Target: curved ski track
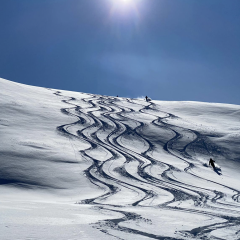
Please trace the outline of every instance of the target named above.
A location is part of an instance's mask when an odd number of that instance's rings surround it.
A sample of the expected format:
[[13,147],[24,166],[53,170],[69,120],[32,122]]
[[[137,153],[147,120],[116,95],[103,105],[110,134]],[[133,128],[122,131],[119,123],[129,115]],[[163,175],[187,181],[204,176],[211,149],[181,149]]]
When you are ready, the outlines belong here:
[[[121,213],[123,217],[118,219],[114,219],[98,222],[95,227],[101,231],[119,239],[123,238],[111,234],[112,230],[130,233],[136,235],[136,239],[140,236],[152,239],[189,239],[193,238],[208,239],[211,231],[240,225],[240,191],[198,176],[193,170],[198,163],[197,156],[201,154],[207,157],[217,154],[222,154],[218,147],[209,141],[208,137],[196,131],[168,123],[167,119],[173,119],[178,117],[162,111],[154,103],[148,102],[137,103],[131,99],[119,100],[120,98],[93,95],[89,94],[87,98],[79,99],[71,97],[67,99],[58,91],[53,94],[62,98],[64,103],[69,104],[69,108],[61,109],[62,113],[76,117],[77,121],[57,127],[58,131],[70,138],[74,138],[80,141],[89,143],[89,148],[78,152],[84,157],[91,162],[91,166],[85,170],[86,177],[103,191],[101,195],[79,202],[79,204],[90,204],[97,207],[99,211],[103,210]],[[135,220],[150,221],[132,212],[121,210],[130,206],[169,209],[173,211],[193,213],[205,215],[211,218],[217,217],[225,220],[219,223],[193,229],[189,231],[182,232],[182,237],[174,238],[156,235],[122,226],[121,223]],[[170,163],[156,157],[158,150],[170,155],[185,166],[182,170]],[[186,183],[176,177],[177,173],[191,175],[192,179],[197,179],[202,182],[201,186],[194,185],[194,181]],[[192,201],[196,207],[187,208],[177,204],[188,200]],[[225,193],[220,190],[224,188],[233,194],[228,200]],[[165,139],[157,137],[163,130],[169,137]],[[152,128],[156,136],[147,134],[148,128]],[[214,191],[208,184],[214,187]]]

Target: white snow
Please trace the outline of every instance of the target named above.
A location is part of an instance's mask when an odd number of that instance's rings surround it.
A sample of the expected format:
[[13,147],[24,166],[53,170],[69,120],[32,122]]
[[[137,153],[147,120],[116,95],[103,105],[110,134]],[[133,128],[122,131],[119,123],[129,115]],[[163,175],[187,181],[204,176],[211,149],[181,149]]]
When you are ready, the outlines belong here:
[[[0,79],[0,221],[0,239],[8,240],[17,239],[58,239],[169,239],[240,239],[240,120],[240,106],[227,104],[192,102],[183,102],[147,101],[143,99],[131,99],[96,95],[29,86]],[[207,164],[210,158],[214,159],[218,168],[214,170]]]

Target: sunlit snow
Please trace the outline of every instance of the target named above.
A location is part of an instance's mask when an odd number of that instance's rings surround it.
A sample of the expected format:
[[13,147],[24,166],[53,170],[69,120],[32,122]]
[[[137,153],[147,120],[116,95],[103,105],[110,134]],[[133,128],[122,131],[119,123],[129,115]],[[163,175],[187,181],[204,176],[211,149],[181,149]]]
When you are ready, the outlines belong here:
[[[71,240],[88,239],[193,239],[240,239],[240,106],[225,104],[193,102],[171,102],[112,97],[28,86],[0,79],[0,216],[0,239],[8,240],[17,239]],[[211,157],[217,162],[215,170],[207,164]]]

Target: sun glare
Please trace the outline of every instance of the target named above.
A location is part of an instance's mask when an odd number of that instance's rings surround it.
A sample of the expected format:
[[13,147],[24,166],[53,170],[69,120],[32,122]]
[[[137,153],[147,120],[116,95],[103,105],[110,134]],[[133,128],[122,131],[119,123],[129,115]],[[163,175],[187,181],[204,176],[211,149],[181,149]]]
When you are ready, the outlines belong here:
[[113,2],[120,4],[125,3],[131,2],[133,0],[113,0]]
[[113,4],[116,6],[121,7],[125,7],[129,6],[130,8],[131,5],[135,5],[136,1],[137,0],[112,0]]
[[110,0],[112,3],[112,12],[116,12],[121,11],[128,12],[134,10],[132,11],[137,11],[137,6],[139,2],[139,0]]
[[133,0],[117,0],[124,3],[129,3]]
[[[119,33],[119,31],[120,33],[122,28],[120,27],[125,26],[126,22],[128,26],[134,26],[134,31],[138,29],[139,29],[140,17],[140,10],[142,7],[143,0],[108,0],[111,4],[110,12],[110,16],[111,22],[112,22],[116,23],[115,27],[116,27],[115,31]],[[122,25],[120,24],[123,23]]]

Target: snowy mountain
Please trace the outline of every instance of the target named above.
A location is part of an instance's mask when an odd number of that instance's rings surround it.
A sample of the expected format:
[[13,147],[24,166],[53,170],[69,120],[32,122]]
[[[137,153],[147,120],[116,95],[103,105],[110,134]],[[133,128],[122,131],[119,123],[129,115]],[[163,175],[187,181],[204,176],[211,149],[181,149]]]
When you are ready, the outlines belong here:
[[[153,101],[147,102],[142,99],[132,99],[104,96],[29,86],[0,79],[0,215],[0,239],[8,240],[17,239],[72,239],[214,239],[240,239],[240,105],[193,102],[175,102]],[[207,163],[211,157],[216,161],[215,170]]]

